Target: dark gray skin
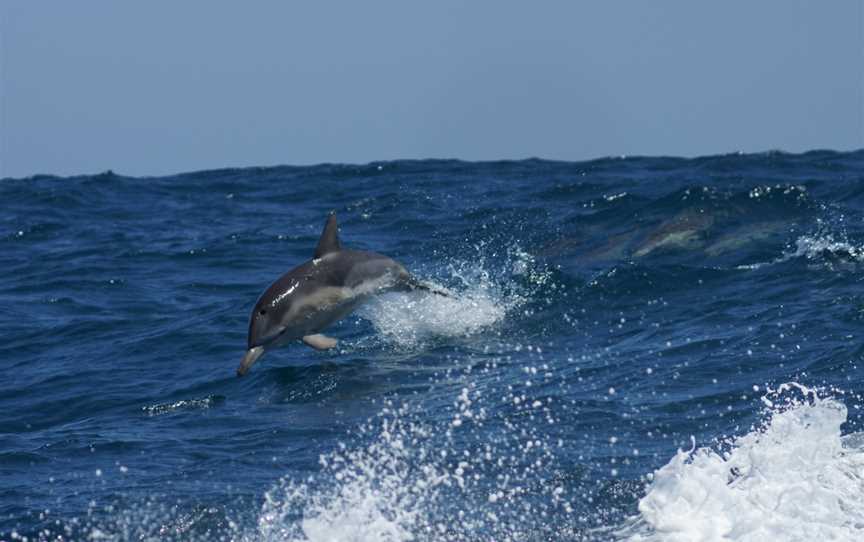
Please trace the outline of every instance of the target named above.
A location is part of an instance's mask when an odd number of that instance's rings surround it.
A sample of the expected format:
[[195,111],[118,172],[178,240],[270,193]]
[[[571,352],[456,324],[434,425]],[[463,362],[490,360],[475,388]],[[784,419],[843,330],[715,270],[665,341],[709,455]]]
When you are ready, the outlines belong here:
[[335,214],[330,214],[313,258],[296,267],[275,281],[261,296],[254,307],[250,320],[248,336],[248,349],[236,372],[241,377],[266,351],[298,339],[314,348],[323,350],[335,346],[337,341],[320,333],[323,329],[345,317],[371,296],[389,291],[427,290],[440,295],[447,294],[418,283],[401,264],[386,256],[372,252],[342,249],[338,236],[338,228]]

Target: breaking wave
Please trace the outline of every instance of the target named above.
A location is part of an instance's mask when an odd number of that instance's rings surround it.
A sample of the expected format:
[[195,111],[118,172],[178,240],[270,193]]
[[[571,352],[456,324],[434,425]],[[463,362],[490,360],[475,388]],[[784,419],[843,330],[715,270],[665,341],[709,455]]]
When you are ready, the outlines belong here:
[[861,434],[841,435],[841,426],[847,419],[847,407],[833,397],[820,397],[816,391],[797,384],[786,384],[762,397],[768,409],[765,423],[745,435],[722,443],[717,449],[706,447],[680,451],[663,467],[654,473],[646,495],[639,502],[639,517],[619,534],[631,542],[686,542],[717,540],[742,541],[831,539],[851,542],[864,539],[864,441]]

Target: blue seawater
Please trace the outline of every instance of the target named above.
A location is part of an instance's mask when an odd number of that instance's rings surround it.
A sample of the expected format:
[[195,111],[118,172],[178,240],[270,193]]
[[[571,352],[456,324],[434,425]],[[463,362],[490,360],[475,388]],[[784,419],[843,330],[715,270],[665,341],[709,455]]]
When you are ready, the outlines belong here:
[[[611,158],[575,163],[534,160],[473,163],[445,160],[213,170],[155,178],[133,178],[111,173],[66,178],[41,176],[0,182],[0,540],[341,540],[362,541],[453,540],[864,540],[864,436],[861,432],[864,380],[864,151],[739,154],[686,159],[659,157]],[[310,257],[329,211],[338,212],[343,245],[390,254],[423,279],[455,293],[453,299],[420,292],[382,295],[329,330],[341,344],[322,353],[298,344],[270,352],[242,379],[234,374],[245,348],[249,314],[259,294],[283,273]]]

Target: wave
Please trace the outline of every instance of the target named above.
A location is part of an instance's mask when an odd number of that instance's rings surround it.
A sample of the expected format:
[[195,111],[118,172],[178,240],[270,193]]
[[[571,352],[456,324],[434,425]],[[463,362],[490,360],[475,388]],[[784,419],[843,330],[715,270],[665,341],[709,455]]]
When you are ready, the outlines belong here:
[[[785,540],[817,536],[840,540],[862,539],[862,434],[842,435],[862,422],[848,397],[789,384],[767,394],[763,418],[750,390],[754,378],[779,383],[802,377],[860,392],[860,266],[864,259],[862,153],[730,155],[689,160],[656,158],[608,159],[576,164],[541,161],[472,163],[431,161],[222,170],[143,180],[112,175],[1,181],[2,196],[17,203],[0,211],[0,243],[12,266],[2,290],[7,374],[3,384],[7,498],[0,500],[0,539],[59,540],[230,540],[247,542],[345,540]],[[454,295],[388,294],[334,329],[344,351],[285,350],[251,380],[232,376],[244,343],[249,305],[266,282],[309,254],[325,213],[334,208],[346,223],[346,244],[386,253]]]

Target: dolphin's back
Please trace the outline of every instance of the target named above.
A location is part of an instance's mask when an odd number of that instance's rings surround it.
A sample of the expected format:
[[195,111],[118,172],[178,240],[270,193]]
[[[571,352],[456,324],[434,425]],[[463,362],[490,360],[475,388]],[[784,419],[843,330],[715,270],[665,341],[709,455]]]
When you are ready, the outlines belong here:
[[409,279],[409,274],[402,265],[390,258],[377,253],[364,251],[344,250],[329,256],[334,259],[332,266],[334,270],[333,279],[343,287],[355,289],[374,284],[383,288],[399,287]]
[[[292,297],[302,295],[312,290],[323,288],[347,288],[353,290],[362,289],[367,286],[372,289],[402,288],[411,277],[402,265],[388,257],[374,252],[351,250],[341,250],[305,262],[282,276],[269,287],[260,298],[259,305],[262,301],[271,303],[276,299],[288,301],[287,297]],[[286,292],[290,292],[289,296],[281,296]]]

